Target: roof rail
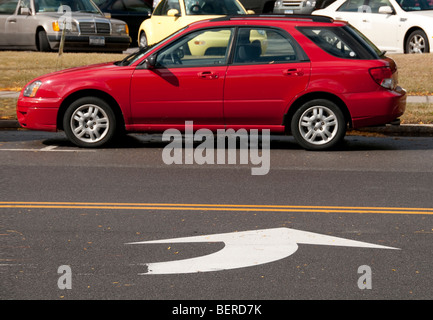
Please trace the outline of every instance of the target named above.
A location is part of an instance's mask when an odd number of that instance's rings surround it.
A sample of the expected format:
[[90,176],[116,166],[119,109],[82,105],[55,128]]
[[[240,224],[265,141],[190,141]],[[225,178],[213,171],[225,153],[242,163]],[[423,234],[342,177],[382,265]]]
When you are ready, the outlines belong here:
[[303,19],[307,19],[315,22],[332,23],[334,20],[331,18],[326,16],[314,15],[291,14],[250,14],[246,15],[245,14],[241,15],[229,15],[217,18],[212,19],[209,21],[227,21],[237,19],[246,19],[269,18],[273,19],[282,18],[287,18],[293,20]]

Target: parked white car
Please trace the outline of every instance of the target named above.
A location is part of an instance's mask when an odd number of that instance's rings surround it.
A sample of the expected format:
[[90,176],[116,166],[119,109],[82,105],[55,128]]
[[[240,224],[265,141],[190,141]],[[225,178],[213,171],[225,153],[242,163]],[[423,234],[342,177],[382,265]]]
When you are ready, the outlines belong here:
[[433,52],[433,0],[338,0],[324,9],[313,11],[313,15],[322,15],[329,16],[337,20],[345,20],[355,27],[374,43],[380,49],[388,52],[403,53],[422,53]]

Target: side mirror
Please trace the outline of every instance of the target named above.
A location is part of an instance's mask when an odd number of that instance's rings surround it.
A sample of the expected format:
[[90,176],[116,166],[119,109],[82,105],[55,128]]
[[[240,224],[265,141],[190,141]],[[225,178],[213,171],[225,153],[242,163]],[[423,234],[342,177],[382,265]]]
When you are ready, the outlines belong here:
[[178,10],[176,9],[170,9],[169,11],[168,9],[167,15],[169,16],[176,17],[180,17],[180,14]]
[[104,12],[103,14],[105,18],[110,19],[111,19],[111,13],[107,12]]
[[144,65],[145,69],[152,69],[154,68],[156,64],[156,60],[157,58],[156,54],[152,54],[144,61]]
[[394,11],[392,7],[388,6],[381,6],[380,8],[379,6],[378,12],[382,14],[394,14]]
[[20,10],[20,15],[31,15],[31,12],[30,8],[21,7]]
[[256,13],[252,10],[247,10],[247,14],[253,15]]

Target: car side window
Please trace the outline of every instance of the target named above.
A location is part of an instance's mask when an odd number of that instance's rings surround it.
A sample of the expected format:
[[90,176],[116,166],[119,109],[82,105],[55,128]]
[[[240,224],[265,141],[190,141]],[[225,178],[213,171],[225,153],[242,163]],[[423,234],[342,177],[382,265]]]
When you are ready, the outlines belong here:
[[364,0],[349,0],[347,1],[337,9],[337,11],[348,12],[363,12],[364,4]]
[[317,45],[322,49],[328,53],[332,55],[340,58],[351,59],[360,59],[359,55],[355,49],[356,44],[349,43],[350,39],[345,31],[341,28],[330,28],[320,27],[316,28],[310,27],[306,27],[299,30],[304,34]]
[[31,9],[31,7],[30,0],[21,0],[20,3],[20,8],[24,8]]
[[17,8],[18,0],[0,0],[0,14],[13,14]]
[[156,65],[154,66],[158,68],[189,67],[214,66],[219,66],[227,64],[229,48],[234,30],[233,28],[217,28],[219,29],[202,30],[189,34],[174,43],[163,49],[157,54]]
[[375,13],[379,13],[379,8],[381,7],[388,6],[392,8],[392,7],[389,1],[387,0],[370,0],[367,7],[367,8],[372,11],[366,11],[368,12]]
[[154,15],[160,15],[165,16],[167,15],[169,10],[174,9],[178,10],[180,14],[180,7],[179,0],[162,0],[161,2],[155,10]]
[[161,0],[156,6],[153,12],[153,15],[162,15],[162,10],[164,6],[165,8],[165,5],[167,1],[168,0]]
[[273,63],[294,61],[298,60],[297,50],[295,48],[292,39],[282,32],[274,29],[266,28],[262,28],[258,29],[254,28],[239,28],[234,57],[234,63],[237,64],[261,63],[268,64]]

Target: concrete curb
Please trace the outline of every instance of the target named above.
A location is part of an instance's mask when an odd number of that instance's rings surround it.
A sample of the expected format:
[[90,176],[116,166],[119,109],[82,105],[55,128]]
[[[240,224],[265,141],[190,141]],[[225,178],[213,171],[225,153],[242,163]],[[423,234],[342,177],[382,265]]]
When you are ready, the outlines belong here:
[[387,136],[399,136],[422,137],[433,137],[433,125],[423,124],[402,124],[400,125],[388,125],[375,127],[371,127],[361,128],[348,132],[348,134],[356,135],[358,133],[362,134],[363,133],[372,133],[381,134]]
[[21,92],[13,91],[0,91],[0,98],[18,98],[18,97],[20,93]]
[[21,127],[17,120],[0,120],[0,129],[12,129],[21,128]]

